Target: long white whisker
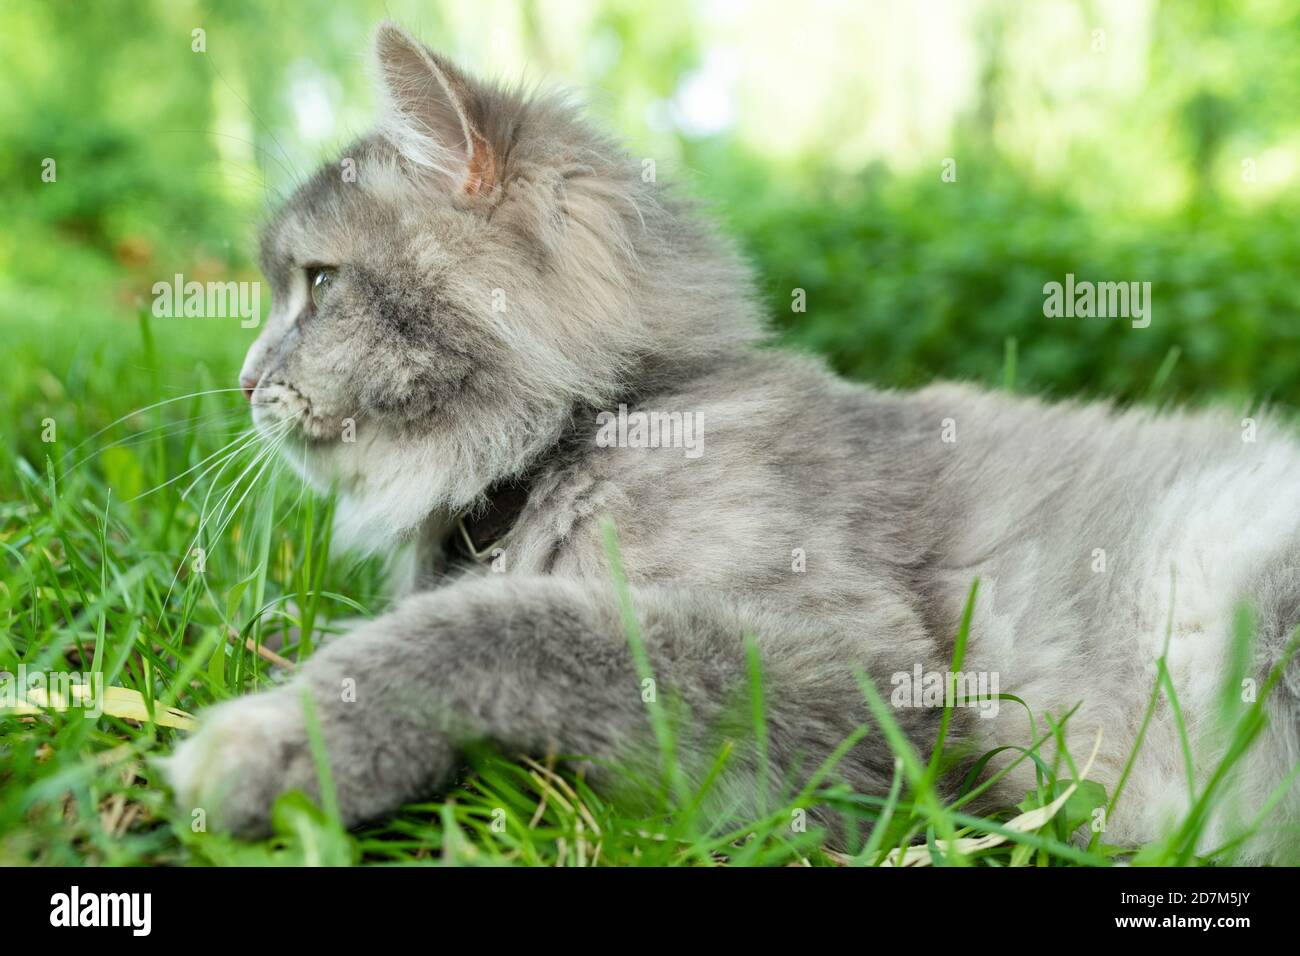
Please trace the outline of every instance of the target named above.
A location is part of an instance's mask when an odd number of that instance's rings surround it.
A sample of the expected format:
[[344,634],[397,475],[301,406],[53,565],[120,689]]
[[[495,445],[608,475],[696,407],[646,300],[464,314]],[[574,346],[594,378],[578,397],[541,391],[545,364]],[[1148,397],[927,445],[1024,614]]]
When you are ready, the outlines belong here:
[[[226,501],[233,495],[234,491],[250,471],[265,457],[272,451],[271,443],[288,432],[287,424],[268,437],[256,431],[253,438],[227,457],[213,479],[212,483],[204,497],[204,501],[200,511],[200,527],[210,519],[213,513],[218,513]],[[254,457],[246,469],[229,485],[213,511],[209,511],[208,506],[220,478],[229,464],[239,453],[256,444],[261,439],[265,439],[265,444],[255,452]]]
[[[220,511],[249,472],[270,455],[274,453],[296,423],[293,419],[287,419],[272,434],[274,442],[259,450],[248,466],[228,487],[223,496],[212,513],[208,509],[208,504],[211,497],[212,489],[205,495],[203,507],[200,512],[200,523],[175,572],[161,606],[165,608],[183,567],[185,560],[202,539],[203,532],[213,514]],[[243,447],[225,458],[222,466],[213,482],[214,488],[222,473],[239,451],[243,451]],[[256,433],[254,437],[261,437],[260,433]],[[158,626],[162,626],[160,616]]]
[[[260,436],[255,427],[241,433],[235,440],[204,460],[205,462],[230,449],[222,458],[202,470],[180,494],[181,499],[187,498],[196,485],[210,472],[215,468],[227,464],[245,450],[257,443]],[[220,470],[213,482],[220,477]],[[232,449],[232,445],[238,445]]]
[[97,448],[68,468],[66,473],[71,473],[109,449],[121,447],[130,447],[186,433],[196,426],[215,421],[233,420],[245,414],[244,409],[228,409],[173,422],[165,422]]
[[[244,430],[231,440],[193,465],[164,482],[138,494],[132,498],[128,499],[128,503],[150,495],[180,480],[219,456],[226,454],[237,454],[250,438],[250,430]],[[196,477],[196,481],[202,478],[214,465],[205,470]],[[179,496],[185,498],[193,484]],[[241,444],[241,448],[233,447]]]
[[276,463],[275,453],[286,438],[282,436],[276,444],[272,445],[262,457],[264,463],[249,483],[246,490],[233,507],[228,510],[217,529],[213,534],[213,538],[219,538],[231,521],[236,515],[243,502],[256,487],[259,480],[268,467]]
[[[277,431],[267,438],[265,445],[258,451],[246,469],[233,481],[211,513],[206,510],[207,498],[206,496],[201,523],[207,523],[215,513],[219,523],[224,513],[225,506],[248,474],[260,463],[271,458],[287,438],[292,425],[292,420],[282,424]],[[219,531],[212,537],[219,537]]]
[[96,438],[125,421],[139,414],[173,403],[206,395],[225,393],[236,391],[242,392],[243,388],[220,388],[190,393],[165,400],[131,411],[93,434],[60,457],[60,463],[70,455],[74,453]]

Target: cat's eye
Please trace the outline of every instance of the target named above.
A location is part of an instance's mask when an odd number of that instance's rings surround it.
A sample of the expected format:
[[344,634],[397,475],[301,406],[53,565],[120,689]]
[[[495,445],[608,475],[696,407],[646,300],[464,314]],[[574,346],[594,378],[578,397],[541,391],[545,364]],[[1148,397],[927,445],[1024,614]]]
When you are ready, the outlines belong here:
[[324,296],[331,284],[336,270],[332,267],[317,266],[306,269],[310,296],[313,306],[320,308]]

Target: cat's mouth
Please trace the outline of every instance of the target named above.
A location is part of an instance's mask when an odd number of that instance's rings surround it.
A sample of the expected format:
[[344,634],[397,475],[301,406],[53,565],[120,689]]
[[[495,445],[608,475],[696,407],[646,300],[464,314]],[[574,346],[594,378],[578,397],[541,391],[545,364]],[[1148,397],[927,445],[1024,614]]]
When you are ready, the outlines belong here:
[[262,430],[284,431],[290,439],[295,438],[318,442],[329,442],[342,440],[349,419],[337,422],[318,413],[311,399],[300,390],[287,382],[278,381],[267,383],[260,383],[253,392],[250,401],[254,425]]

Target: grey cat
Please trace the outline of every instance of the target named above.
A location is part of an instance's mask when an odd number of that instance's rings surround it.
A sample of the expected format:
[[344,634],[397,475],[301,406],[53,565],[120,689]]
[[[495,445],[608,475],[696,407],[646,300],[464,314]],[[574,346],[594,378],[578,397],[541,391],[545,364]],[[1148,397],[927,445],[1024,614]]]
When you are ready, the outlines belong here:
[[[525,96],[474,80],[388,22],[374,38],[382,105],[377,129],[300,188],[265,231],[261,253],[276,305],[241,374],[259,429],[292,428],[286,455],[310,482],[340,489],[338,533],[347,544],[394,556],[395,609],[326,644],[285,686],[214,707],[167,765],[181,805],[207,807],[214,825],[245,836],[267,832],[274,798],[293,787],[317,793],[301,698],[312,695],[345,822],[365,821],[446,785],[467,745],[488,740],[510,752],[559,753],[652,767],[655,750],[649,709],[672,699],[687,709],[678,749],[688,776],[706,770],[720,736],[739,737],[732,707],[750,685],[746,635],[752,635],[763,675],[771,775],[743,739],[717,791],[720,812],[740,812],[801,782],[869,716],[859,673],[898,705],[899,675],[946,670],[972,579],[980,578],[964,671],[991,675],[1042,715],[1080,706],[1068,724],[1072,752],[1084,757],[1102,732],[1092,776],[1113,792],[1140,725],[1168,635],[1167,661],[1192,741],[1199,788],[1225,746],[1216,720],[1238,602],[1254,604],[1260,631],[1247,674],[1260,688],[1300,618],[1300,448],[1278,420],[1209,413],[1165,415],[1019,398],[948,384],[905,395],[843,382],[813,359],[768,348],[751,277],[732,246],[557,96]],[[1162,699],[1105,840],[1130,845],[1156,838],[1190,802],[1174,714]],[[1292,662],[1267,704],[1270,726],[1230,780],[1239,815],[1214,819],[1205,847],[1227,839],[1300,759],[1300,668]],[[1022,707],[958,708],[954,733],[974,752],[1033,738]],[[616,528],[656,692],[647,695],[620,616],[602,532],[604,518]],[[894,755],[875,729],[850,750],[833,774],[862,793],[883,793],[894,775]],[[1245,861],[1293,858],[1300,802],[1293,788]],[[934,744],[939,708],[895,705],[893,715],[923,757]],[[1034,783],[1028,761],[988,796],[1013,805]]]

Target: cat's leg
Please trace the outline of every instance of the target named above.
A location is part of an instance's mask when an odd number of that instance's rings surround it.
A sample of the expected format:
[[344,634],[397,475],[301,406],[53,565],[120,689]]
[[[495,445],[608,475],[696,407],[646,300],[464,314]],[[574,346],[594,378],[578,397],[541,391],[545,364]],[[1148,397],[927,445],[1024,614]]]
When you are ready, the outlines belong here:
[[[309,693],[325,746],[342,816],[348,824],[373,817],[446,785],[464,745],[489,740],[510,752],[553,753],[646,763],[656,752],[649,710],[677,697],[692,715],[678,729],[679,760],[693,776],[706,768],[719,732],[742,740],[752,724],[746,633],[753,633],[762,663],[769,789],[789,791],[869,717],[854,671],[871,672],[887,697],[888,674],[910,668],[929,644],[919,629],[898,616],[852,634],[711,596],[665,587],[637,588],[632,595],[655,685],[646,685],[637,671],[611,587],[550,578],[489,577],[410,598],[392,612],[325,646],[282,688],[222,704],[205,714],[200,728],[169,761],[169,775],[182,806],[205,808],[215,826],[246,835],[266,832],[273,799],[292,788],[318,795],[302,697]],[[879,732],[873,731],[854,747],[835,772],[863,793],[887,789],[895,763]],[[741,743],[719,792],[755,794],[755,749]],[[900,709],[894,715],[925,754],[934,738],[936,710]],[[889,648],[889,661],[870,648]]]

